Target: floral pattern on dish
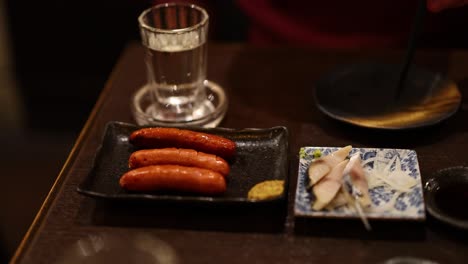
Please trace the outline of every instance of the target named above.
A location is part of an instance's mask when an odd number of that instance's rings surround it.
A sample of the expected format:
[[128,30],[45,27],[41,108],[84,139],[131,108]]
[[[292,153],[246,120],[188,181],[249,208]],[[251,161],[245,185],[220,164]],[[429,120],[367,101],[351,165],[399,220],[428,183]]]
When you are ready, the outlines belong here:
[[[348,156],[358,154],[361,156],[363,167],[369,180],[376,174],[376,170],[384,167],[388,173],[396,172],[399,166],[402,173],[413,180],[414,184],[408,189],[404,191],[388,185],[369,185],[369,192],[372,203],[371,207],[365,211],[366,217],[370,219],[402,219],[419,220],[421,221],[425,219],[425,210],[420,171],[416,152],[414,150],[402,149],[358,148],[353,148]],[[313,210],[311,206],[314,199],[312,192],[308,189],[309,181],[307,170],[314,157],[314,153],[318,150],[325,156],[339,149],[338,147],[302,147],[299,153],[299,166],[294,211],[296,216],[309,217],[352,218],[359,218],[355,210],[351,210],[345,206],[339,207],[329,210],[325,209],[318,211]]]

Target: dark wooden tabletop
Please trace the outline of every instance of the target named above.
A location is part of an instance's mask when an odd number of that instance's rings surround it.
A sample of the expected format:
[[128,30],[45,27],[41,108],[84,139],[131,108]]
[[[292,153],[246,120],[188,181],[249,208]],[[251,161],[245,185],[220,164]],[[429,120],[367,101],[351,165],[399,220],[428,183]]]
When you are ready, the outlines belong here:
[[[262,208],[236,207],[231,208],[141,203],[111,203],[78,194],[76,187],[89,173],[107,122],[112,121],[134,122],[130,110],[130,99],[133,93],[145,83],[144,50],[138,43],[131,43],[123,53],[61,172],[31,227],[10,263],[86,263],[81,259],[72,256],[91,254],[93,248],[118,243],[124,245],[108,254],[119,263],[137,261],[144,264],[143,258],[137,259],[130,244],[133,238],[145,239],[147,245],[153,245],[155,253],[167,260],[176,259],[181,263],[378,263],[395,256],[411,256],[424,258],[443,263],[468,263],[468,234],[440,223],[429,216],[424,223],[388,222],[370,222],[376,227],[374,232],[366,232],[360,223],[341,221],[316,221],[294,218],[293,205],[297,178],[299,148],[303,146],[342,146],[350,144],[357,147],[403,148],[416,150],[423,180],[439,169],[468,164],[468,99],[463,96],[461,108],[454,116],[438,125],[422,129],[389,132],[354,127],[334,121],[323,115],[314,104],[312,93],[315,81],[337,65],[371,60],[399,63],[404,55],[404,51],[326,51],[281,47],[263,48],[234,44],[227,45],[211,44],[209,48],[208,77],[225,88],[229,98],[229,108],[221,127],[236,128],[286,126],[289,132],[289,190],[287,203]],[[468,52],[453,50],[441,51],[418,51],[415,60],[417,65],[445,74],[458,83],[462,95],[468,94]]]

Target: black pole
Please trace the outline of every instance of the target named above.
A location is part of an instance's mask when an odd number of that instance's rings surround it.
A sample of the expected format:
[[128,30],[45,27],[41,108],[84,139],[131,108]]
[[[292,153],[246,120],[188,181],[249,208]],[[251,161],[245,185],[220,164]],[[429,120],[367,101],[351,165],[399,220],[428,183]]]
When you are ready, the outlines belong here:
[[414,54],[416,48],[417,40],[419,36],[422,31],[424,19],[426,12],[427,8],[426,7],[426,0],[420,0],[418,6],[418,7],[411,34],[410,35],[404,63],[400,73],[399,79],[396,92],[395,99],[397,100],[399,99],[404,88],[410,66],[411,66]]

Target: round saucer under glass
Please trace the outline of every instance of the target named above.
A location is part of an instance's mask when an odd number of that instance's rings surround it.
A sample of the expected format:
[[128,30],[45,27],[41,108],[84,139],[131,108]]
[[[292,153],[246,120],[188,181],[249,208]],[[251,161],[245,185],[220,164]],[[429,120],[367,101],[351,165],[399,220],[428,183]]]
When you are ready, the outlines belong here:
[[154,103],[152,92],[149,85],[146,85],[142,87],[133,95],[131,107],[134,118],[138,125],[178,126],[179,127],[190,126],[217,127],[224,117],[228,107],[228,102],[226,94],[222,87],[215,83],[208,80],[204,82],[204,86],[206,94],[206,98],[193,112],[191,118],[184,120],[177,119],[169,120],[166,115],[162,116],[165,111],[161,107]]

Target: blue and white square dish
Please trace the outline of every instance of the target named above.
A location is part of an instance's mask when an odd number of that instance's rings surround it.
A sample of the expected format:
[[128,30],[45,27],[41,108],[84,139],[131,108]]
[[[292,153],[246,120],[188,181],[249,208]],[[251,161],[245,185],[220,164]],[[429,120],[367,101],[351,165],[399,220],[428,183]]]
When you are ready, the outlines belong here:
[[[352,148],[349,156],[360,154],[363,166],[369,185],[369,193],[372,203],[370,207],[365,212],[366,218],[371,219],[396,220],[406,220],[425,221],[425,208],[421,178],[416,152],[414,150],[402,149],[358,148]],[[308,170],[315,153],[318,149],[324,157],[339,149],[338,147],[302,147],[299,153],[299,166],[294,211],[296,217],[346,218],[360,218],[355,210],[351,210],[345,206],[338,207],[333,209],[325,209],[318,211],[313,210],[311,205],[314,200],[314,196],[308,187],[309,183]],[[396,179],[400,185],[390,185],[385,179],[391,176],[395,177],[390,179]],[[410,183],[405,187],[400,187],[405,183],[400,180],[403,179]],[[384,179],[382,173],[389,173]]]

